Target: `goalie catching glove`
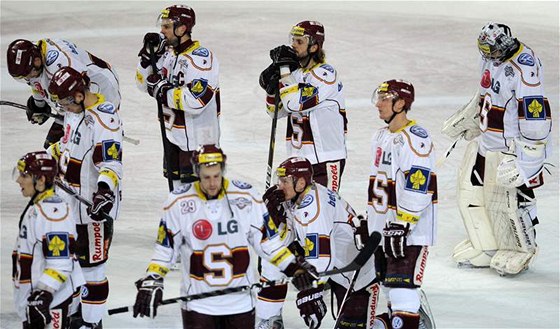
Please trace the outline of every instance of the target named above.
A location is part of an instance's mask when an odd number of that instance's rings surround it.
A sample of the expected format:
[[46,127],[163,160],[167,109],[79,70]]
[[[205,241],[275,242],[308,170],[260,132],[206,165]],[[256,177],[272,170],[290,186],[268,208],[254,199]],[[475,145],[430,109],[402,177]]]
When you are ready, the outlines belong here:
[[155,318],[157,314],[157,308],[161,302],[163,297],[163,277],[153,274],[134,282],[138,290],[135,303],[133,307],[133,317],[137,318],[138,314],[142,317],[146,316],[151,318]]

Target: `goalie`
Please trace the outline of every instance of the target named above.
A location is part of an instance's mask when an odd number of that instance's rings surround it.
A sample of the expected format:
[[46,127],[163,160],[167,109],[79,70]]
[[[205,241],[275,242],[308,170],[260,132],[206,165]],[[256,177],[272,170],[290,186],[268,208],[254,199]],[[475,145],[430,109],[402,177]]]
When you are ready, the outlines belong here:
[[453,138],[461,136],[473,141],[469,144],[459,171],[457,195],[459,207],[469,239],[458,244],[454,249],[453,258],[460,266],[477,267],[491,267],[501,275],[515,275],[527,269],[537,253],[535,226],[538,222],[535,197],[533,190],[543,184],[543,166],[549,152],[547,144],[551,129],[551,113],[548,99],[544,96],[542,63],[531,48],[512,37],[508,25],[489,23],[483,27],[478,39],[478,47],[482,56],[480,90],[467,105],[444,122],[443,133]]

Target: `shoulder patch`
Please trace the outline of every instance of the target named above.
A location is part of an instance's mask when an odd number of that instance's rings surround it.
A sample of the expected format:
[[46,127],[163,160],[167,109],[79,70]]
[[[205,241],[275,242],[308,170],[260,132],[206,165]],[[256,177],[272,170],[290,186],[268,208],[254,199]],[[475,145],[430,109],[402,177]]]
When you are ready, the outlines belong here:
[[190,89],[191,92],[193,96],[197,99],[206,94],[206,91],[208,87],[208,80],[204,79],[194,79],[191,84]]
[[301,93],[300,104],[302,104],[310,100],[310,99],[317,98],[318,96],[318,88],[315,87],[311,85],[306,85],[302,87]]
[[324,64],[320,66],[322,68],[334,74],[335,72],[334,68],[330,65],[328,64]]
[[196,49],[191,53],[194,55],[200,56],[203,57],[208,57],[209,55],[209,50],[203,47],[200,47]]
[[528,66],[534,66],[535,62],[533,56],[527,53],[523,53],[519,55],[517,60],[519,64],[525,65]]
[[193,184],[188,183],[188,184],[181,185],[176,188],[172,191],[172,194],[176,194],[176,195],[185,193],[185,192],[189,191],[192,185]]
[[319,256],[319,234],[317,233],[307,233],[306,236],[305,240],[305,244],[303,247],[305,254],[305,258],[308,259],[317,259]]
[[110,114],[114,114],[116,110],[114,105],[106,102],[99,105],[98,104],[97,110],[101,111],[101,112]]
[[156,243],[164,247],[171,248],[172,248],[172,236],[171,232],[167,229],[166,222],[162,219],[161,218],[160,222],[157,235]]
[[299,209],[306,207],[312,203],[313,203],[314,199],[312,195],[311,194],[307,194],[303,199],[301,203],[298,208]]
[[428,190],[429,183],[430,177],[430,170],[427,168],[415,166],[412,166],[408,174],[406,181],[405,190],[426,194]]
[[427,131],[423,128],[417,125],[415,125],[410,127],[410,131],[415,135],[422,138],[427,138],[428,136],[428,135]]
[[102,153],[103,161],[120,161],[122,160],[121,143],[113,140],[104,140],[102,143]]
[[526,120],[546,120],[546,116],[544,104],[544,100],[543,96],[530,96],[523,98],[523,102],[524,116]]
[[243,197],[238,197],[240,198],[230,199],[229,198],[229,202],[233,205],[237,207],[241,210],[252,204],[251,200],[248,199]]
[[58,258],[67,258],[70,256],[69,247],[70,238],[68,232],[48,232],[45,236],[45,240],[46,246],[45,255],[47,259]]
[[54,63],[58,57],[59,55],[59,51],[55,50],[49,50],[46,55],[46,57],[45,64],[48,66]]
[[252,188],[252,185],[248,183],[236,180],[232,180],[233,185],[241,189],[248,189]]

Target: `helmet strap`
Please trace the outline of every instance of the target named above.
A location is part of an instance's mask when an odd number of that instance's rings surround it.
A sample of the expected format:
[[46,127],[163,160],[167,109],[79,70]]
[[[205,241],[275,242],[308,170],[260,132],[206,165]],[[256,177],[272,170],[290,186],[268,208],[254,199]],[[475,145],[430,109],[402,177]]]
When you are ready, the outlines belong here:
[[383,121],[387,124],[390,124],[391,122],[396,116],[397,115],[403,112],[403,111],[406,112],[404,109],[404,107],[400,112],[396,112],[394,108],[396,103],[399,99],[400,98],[393,98],[392,103],[392,113],[393,113],[390,119],[389,120],[385,120]]

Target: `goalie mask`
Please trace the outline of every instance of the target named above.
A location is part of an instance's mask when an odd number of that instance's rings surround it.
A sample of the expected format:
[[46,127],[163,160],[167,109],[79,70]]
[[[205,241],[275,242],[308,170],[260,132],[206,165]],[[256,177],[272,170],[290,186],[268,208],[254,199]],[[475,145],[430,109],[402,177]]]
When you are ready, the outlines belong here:
[[514,38],[512,38],[510,29],[507,25],[491,22],[483,27],[478,39],[478,50],[485,59],[490,60],[502,61],[508,58],[508,55],[514,51],[517,46]]
[[18,161],[12,172],[12,177],[15,182],[20,175],[32,175],[35,179],[44,176],[46,180],[46,185],[49,186],[53,184],[58,172],[58,168],[57,161],[50,156],[51,155],[44,151],[40,151],[36,152],[30,152],[21,157]]
[[225,155],[220,147],[214,144],[201,145],[194,153],[191,160],[193,167],[194,175],[199,176],[201,166],[212,166],[220,163],[223,172],[225,171],[225,167],[227,156]]
[[22,39],[16,39],[8,46],[7,55],[7,63],[9,74],[13,77],[19,79],[26,78],[34,69],[37,70],[33,65],[34,58],[42,57],[39,48],[30,41]]

